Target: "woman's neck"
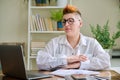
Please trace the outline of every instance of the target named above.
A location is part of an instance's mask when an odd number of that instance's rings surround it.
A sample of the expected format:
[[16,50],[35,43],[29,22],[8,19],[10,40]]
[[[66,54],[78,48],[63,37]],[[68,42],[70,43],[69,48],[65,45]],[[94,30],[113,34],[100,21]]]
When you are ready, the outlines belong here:
[[70,44],[72,47],[73,48],[75,48],[79,42],[80,38],[80,34],[78,34],[74,36],[67,36],[67,39]]

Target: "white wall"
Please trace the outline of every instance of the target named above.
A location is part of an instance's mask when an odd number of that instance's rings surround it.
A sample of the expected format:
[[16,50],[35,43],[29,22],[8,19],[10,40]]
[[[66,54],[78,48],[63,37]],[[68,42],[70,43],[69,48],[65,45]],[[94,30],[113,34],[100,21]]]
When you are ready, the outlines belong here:
[[[0,0],[0,42],[25,42],[27,46],[27,21],[28,17],[27,2],[24,2],[24,0]],[[112,32],[116,31],[115,30],[115,27],[117,23],[120,19],[120,11],[119,4],[120,6],[119,0],[73,0],[73,5],[76,5],[81,11],[84,23],[83,27],[81,31],[82,33],[86,35],[91,36],[91,33],[89,25],[90,24],[96,25],[97,23],[101,25],[105,24],[108,19],[109,19],[109,23],[111,31]],[[117,40],[118,43],[116,47],[114,48],[119,48],[120,50],[120,42],[119,44],[120,39]]]
[[27,17],[28,19],[27,11],[28,13],[27,7],[27,3],[23,1],[25,0],[0,0],[0,43],[3,42],[23,42],[27,43]]
[[[107,20],[109,20],[109,24],[111,33],[116,32],[114,31],[118,31],[116,29],[116,25],[119,20],[120,22],[120,10],[119,6],[120,4],[119,0],[74,0],[73,3],[73,5],[76,5],[79,9],[81,11],[84,24],[82,29],[81,32],[86,35],[91,36],[92,36],[92,35],[89,24],[95,25],[98,24],[102,26],[105,24],[106,24]],[[120,38],[116,40],[117,46],[113,47],[119,49],[120,49]]]

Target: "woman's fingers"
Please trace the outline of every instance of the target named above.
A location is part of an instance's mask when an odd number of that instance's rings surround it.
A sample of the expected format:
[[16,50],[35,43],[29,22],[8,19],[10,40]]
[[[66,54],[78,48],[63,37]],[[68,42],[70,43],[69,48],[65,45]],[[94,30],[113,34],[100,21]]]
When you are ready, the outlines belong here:
[[84,61],[83,62],[89,59],[86,57],[88,56],[82,55],[79,56],[80,61]]
[[79,56],[78,55],[74,55],[67,58],[68,63],[71,63],[80,61]]

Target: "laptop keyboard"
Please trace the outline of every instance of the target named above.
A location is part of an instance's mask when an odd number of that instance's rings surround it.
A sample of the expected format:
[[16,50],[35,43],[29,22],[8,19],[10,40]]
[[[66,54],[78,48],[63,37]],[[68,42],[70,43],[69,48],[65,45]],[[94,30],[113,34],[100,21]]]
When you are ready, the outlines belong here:
[[51,75],[39,73],[29,74],[31,73],[27,74],[27,77],[30,78],[44,78],[52,76]]
[[27,74],[28,77],[32,77],[43,76],[45,74]]

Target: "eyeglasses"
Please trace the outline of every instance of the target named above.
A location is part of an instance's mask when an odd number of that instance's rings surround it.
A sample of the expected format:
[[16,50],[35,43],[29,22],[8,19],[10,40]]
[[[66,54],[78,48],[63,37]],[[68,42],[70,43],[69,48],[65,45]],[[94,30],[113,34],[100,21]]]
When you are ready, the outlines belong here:
[[69,25],[71,25],[76,21],[72,18],[67,18],[69,19],[64,19],[62,20],[62,24],[65,25],[67,21]]

